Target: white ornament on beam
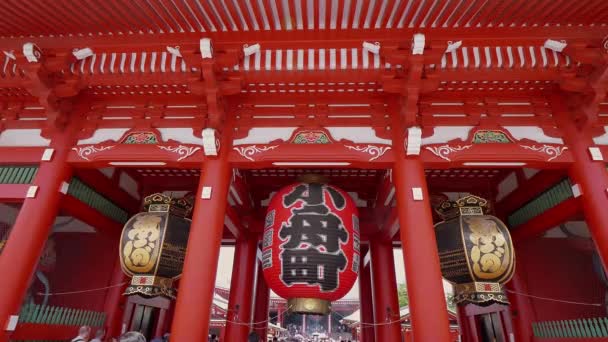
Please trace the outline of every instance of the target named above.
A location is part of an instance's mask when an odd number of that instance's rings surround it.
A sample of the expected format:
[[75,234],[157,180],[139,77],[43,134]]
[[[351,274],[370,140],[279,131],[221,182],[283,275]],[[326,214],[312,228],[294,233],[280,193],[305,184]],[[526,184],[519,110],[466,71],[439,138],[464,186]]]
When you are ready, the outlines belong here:
[[80,158],[89,161],[88,156],[93,154],[111,149],[115,146],[113,145],[109,145],[111,146],[105,146],[99,147],[93,146],[79,147],[75,147],[71,149],[75,151],[77,151],[76,152]]
[[244,147],[234,147],[233,149],[238,152],[241,156],[251,161],[255,160],[252,158],[254,154],[265,152],[274,149],[278,147],[278,145],[268,146],[259,147],[255,145],[250,145],[252,146]]
[[213,58],[213,49],[211,41],[211,39],[207,38],[202,38],[200,41],[200,49],[201,55],[203,59],[209,59]]
[[408,136],[406,142],[406,155],[419,155],[422,142],[421,135],[422,137],[422,132],[420,127],[415,127],[408,127]]
[[421,33],[417,33],[419,34],[414,34],[413,38],[412,49],[412,55],[422,55],[424,51],[425,45],[425,35]]
[[206,156],[217,156],[219,152],[220,144],[219,138],[216,135],[216,130],[212,128],[207,128],[202,131],[203,145],[203,149]]
[[345,145],[346,148],[360,152],[364,153],[368,153],[371,156],[369,160],[370,161],[376,160],[386,153],[387,151],[391,149],[391,147],[389,146],[379,146],[369,145],[365,146],[357,145]]
[[175,153],[179,156],[181,156],[176,161],[180,161],[187,158],[191,156],[199,150],[200,150],[200,147],[190,147],[182,145],[176,146],[177,147],[169,146],[161,146],[159,145],[158,147],[163,150],[170,152]]
[[558,146],[544,145],[540,146],[532,145],[531,146],[525,145],[520,145],[522,148],[530,150],[541,153],[547,154],[549,157],[546,161],[550,161],[555,159],[562,155],[563,152],[569,148],[565,146]]
[[88,47],[80,49],[77,49],[79,48],[74,49],[72,53],[74,57],[78,60],[82,60],[92,56],[94,55],[94,53],[92,49]]
[[602,161],[604,160],[603,155],[601,151],[598,147],[589,147],[588,149],[592,160],[595,161]]
[[469,148],[473,146],[472,145],[456,146],[452,147],[452,146],[445,144],[447,145],[438,146],[434,146],[424,147],[428,150],[437,156],[445,160],[450,161],[452,160],[447,156],[450,154],[454,152],[459,152]]
[[23,53],[26,58],[28,62],[32,63],[34,62],[38,62],[41,57],[42,56],[41,51],[34,43],[28,42],[23,45]]

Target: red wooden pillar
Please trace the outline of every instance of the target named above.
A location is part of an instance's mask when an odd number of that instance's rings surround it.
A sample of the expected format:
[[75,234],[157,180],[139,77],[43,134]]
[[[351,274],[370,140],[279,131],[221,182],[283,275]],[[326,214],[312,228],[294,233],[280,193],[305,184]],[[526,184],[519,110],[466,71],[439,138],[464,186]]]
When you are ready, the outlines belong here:
[[260,337],[264,338],[267,336],[269,313],[270,290],[265,280],[263,273],[261,262],[257,262],[257,277],[255,301],[254,316],[253,320],[254,324],[254,331],[256,331]]
[[457,309],[458,311],[458,321],[460,329],[460,333],[462,342],[480,342],[477,324],[474,315],[467,315],[466,305],[459,305]]
[[281,325],[279,326],[283,327],[283,320],[284,310],[285,312],[284,304],[278,304],[277,309],[277,322]]
[[571,113],[559,97],[555,96],[552,100],[554,114],[558,125],[563,134],[563,138],[574,158],[574,162],[570,169],[570,177],[580,188],[585,219],[602,261],[605,270],[608,270],[608,211],[606,207],[608,196],[608,174],[606,170],[606,162],[608,156],[603,156],[603,160],[593,160],[590,154],[589,147],[595,146],[587,126],[579,127],[578,123],[570,119]]
[[[378,341],[400,341],[401,337],[399,320],[400,316],[400,312],[398,300],[393,251],[392,245],[390,241],[370,240],[371,266],[372,292],[374,315],[374,322],[378,324],[375,328],[375,339]],[[386,323],[394,322],[390,324]]]
[[246,341],[250,330],[252,318],[253,299],[252,290],[254,288],[255,270],[257,259],[256,255],[258,250],[257,239],[253,237],[243,236],[237,240],[235,250],[227,316],[224,339],[227,341]]
[[77,128],[73,125],[66,128],[64,132],[59,133],[54,136],[50,147],[54,149],[53,154],[49,161],[41,161],[32,185],[37,187],[36,191],[31,188],[31,196],[25,199],[10,234],[7,242],[0,256],[0,270],[2,270],[2,291],[0,291],[0,326],[1,330],[0,341],[8,341],[9,335],[6,329],[13,315],[18,315],[24,297],[28,288],[33,273],[37,265],[60,206],[60,201],[63,195],[60,191],[63,182],[67,182],[71,175],[71,169],[67,163],[67,156],[74,142],[73,137]]
[[[104,306],[104,311],[106,314],[106,336],[119,336],[121,332],[122,319],[124,308],[124,303],[126,298],[123,294],[128,280],[122,269],[119,258],[118,257],[114,267],[110,285],[125,284],[120,286],[115,286],[109,289],[106,295]],[[118,247],[118,241],[116,243]]]
[[416,158],[397,157],[392,175],[396,190],[397,206],[399,215],[400,231],[406,275],[413,337],[413,341],[418,342],[432,341],[437,342],[446,342],[450,341],[449,323],[434,229],[424,169],[422,162]]
[[374,323],[373,304],[372,297],[371,270],[370,263],[365,264],[364,262],[360,262],[359,285],[360,311],[360,334],[361,342],[375,342],[375,333],[373,323]]
[[127,332],[130,327],[132,319],[133,312],[135,308],[135,303],[131,302],[132,301],[127,300],[125,304],[125,308],[123,312],[122,321],[120,330],[120,334]]
[[171,336],[172,341],[203,341],[207,339],[208,335],[219,254],[221,243],[228,193],[232,172],[227,159],[228,155],[228,149],[225,142],[220,151],[220,156],[216,159],[206,159],[201,170],[201,178],[197,192],[187,250],[176,304]]
[[527,294],[528,292],[525,279],[524,277],[525,271],[523,267],[523,263],[519,262],[516,265],[515,272],[510,282],[506,284],[507,291],[507,295],[511,304],[511,315],[514,325],[515,340],[523,342],[531,342],[533,339],[532,323],[535,322],[535,314],[532,307],[532,304],[529,298],[519,294]]
[[159,315],[157,320],[157,324],[155,328],[154,338],[162,337],[164,335],[165,331],[165,324],[167,313],[167,309],[165,309],[161,308],[160,310],[159,308]]

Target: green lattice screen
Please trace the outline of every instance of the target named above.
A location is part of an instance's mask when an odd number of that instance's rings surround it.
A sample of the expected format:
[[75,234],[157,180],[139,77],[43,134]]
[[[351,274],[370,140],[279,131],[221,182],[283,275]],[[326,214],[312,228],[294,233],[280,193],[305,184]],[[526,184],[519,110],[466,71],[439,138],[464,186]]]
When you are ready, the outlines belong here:
[[30,184],[36,174],[38,167],[36,166],[0,166],[0,184]]
[[532,324],[534,336],[540,339],[545,338],[587,338],[608,337],[608,318],[603,317],[601,318],[581,319],[571,320],[553,321],[537,322]]
[[[70,182],[68,193],[74,197],[100,212],[104,215],[120,223],[125,223],[128,218],[128,213],[124,210],[74,176]],[[38,170],[38,166],[0,166],[0,184],[31,184]]]
[[21,309],[19,317],[19,323],[49,324],[52,325],[65,325],[80,326],[87,325],[93,327],[98,327],[103,326],[105,319],[105,313],[80,309],[55,306],[46,306],[35,304],[26,304]]
[[70,182],[68,193],[69,194],[78,199],[84,203],[97,210],[106,216],[120,223],[125,223],[128,219],[128,213],[124,210],[102,195],[97,192],[77,178],[75,176]]
[[507,220],[510,227],[515,227],[524,223],[541,214],[547,210],[554,207],[573,196],[572,190],[572,186],[568,178],[566,178],[542,193],[538,196],[513,212],[508,216]]

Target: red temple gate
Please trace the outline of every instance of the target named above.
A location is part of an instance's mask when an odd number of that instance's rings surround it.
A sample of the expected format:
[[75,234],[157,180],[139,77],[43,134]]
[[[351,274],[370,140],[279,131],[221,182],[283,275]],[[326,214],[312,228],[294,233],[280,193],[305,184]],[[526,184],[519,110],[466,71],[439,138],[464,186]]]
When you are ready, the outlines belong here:
[[[219,250],[222,245],[236,245],[237,252],[225,327],[237,342],[254,329],[264,336],[265,326],[253,324],[268,319],[268,289],[256,274],[258,245],[264,228],[264,213],[273,193],[307,173],[320,174],[351,195],[359,208],[362,250],[360,263],[361,321],[374,329],[360,333],[364,341],[400,341],[400,318],[390,252],[395,245],[403,249],[411,313],[409,317],[414,341],[451,341],[449,322],[433,225],[440,219],[432,212],[432,199],[440,193],[455,199],[469,193],[489,199],[497,216],[511,229],[518,265],[507,290],[512,309],[501,314],[518,342],[608,336],[602,266],[608,262],[607,172],[604,157],[608,151],[606,84],[606,47],[608,4],[603,1],[478,1],[353,0],[271,1],[116,1],[78,3],[61,0],[50,2],[1,2],[0,41],[2,65],[0,75],[0,194],[2,226],[11,226],[9,237],[1,243],[0,340],[69,339],[81,324],[106,327],[112,336],[120,334],[125,280],[116,257],[120,230],[127,218],[138,212],[142,198],[156,192],[195,194],[192,224],[177,300],[166,313],[171,325],[157,331],[172,331],[172,341],[197,341],[206,339],[214,318],[212,312]],[[47,278],[53,292],[87,292],[51,296],[49,305],[42,307],[38,293],[44,284],[32,279],[49,235],[57,242],[57,267]]]

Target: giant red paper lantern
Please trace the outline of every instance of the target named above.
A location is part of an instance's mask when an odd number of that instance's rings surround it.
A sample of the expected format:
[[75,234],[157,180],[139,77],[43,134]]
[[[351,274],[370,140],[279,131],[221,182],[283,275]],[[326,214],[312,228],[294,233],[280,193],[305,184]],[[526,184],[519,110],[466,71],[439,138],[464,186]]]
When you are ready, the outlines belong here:
[[318,183],[297,183],[288,186],[276,193],[270,203],[266,217],[263,244],[263,269],[265,278],[270,288],[281,297],[288,299],[288,309],[293,312],[320,314],[327,314],[330,310],[330,303],[343,297],[352,287],[357,277],[360,259],[360,237],[358,213],[356,206],[347,193],[330,185]]

